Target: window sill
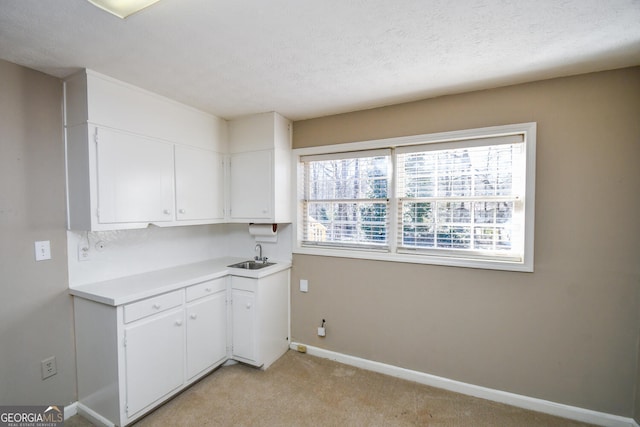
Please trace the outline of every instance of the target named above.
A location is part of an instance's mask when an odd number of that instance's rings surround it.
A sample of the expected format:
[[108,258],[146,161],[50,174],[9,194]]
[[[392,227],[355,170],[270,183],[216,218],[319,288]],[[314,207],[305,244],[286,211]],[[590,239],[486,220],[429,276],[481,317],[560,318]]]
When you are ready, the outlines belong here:
[[503,261],[468,259],[457,257],[444,257],[419,255],[403,254],[362,250],[329,248],[317,248],[296,246],[293,250],[294,254],[334,257],[406,263],[433,265],[507,271],[524,272],[533,272],[533,260],[522,263]]

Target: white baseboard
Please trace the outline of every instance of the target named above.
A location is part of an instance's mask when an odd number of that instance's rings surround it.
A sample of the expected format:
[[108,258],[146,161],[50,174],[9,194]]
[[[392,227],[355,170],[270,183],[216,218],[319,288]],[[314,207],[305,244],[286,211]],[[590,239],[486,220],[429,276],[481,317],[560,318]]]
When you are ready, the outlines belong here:
[[88,420],[93,424],[97,426],[108,427],[113,427],[116,425],[101,415],[77,401],[77,413]]
[[64,411],[64,420],[66,420],[73,416],[77,414],[77,402],[75,402],[67,406],[65,406]]
[[[306,345],[306,352],[311,355],[336,361],[341,363],[411,381],[459,393],[489,400],[565,418],[607,427],[640,427],[633,419],[544,400],[474,385],[437,376],[352,356]],[[292,342],[289,347],[296,351],[300,343]]]

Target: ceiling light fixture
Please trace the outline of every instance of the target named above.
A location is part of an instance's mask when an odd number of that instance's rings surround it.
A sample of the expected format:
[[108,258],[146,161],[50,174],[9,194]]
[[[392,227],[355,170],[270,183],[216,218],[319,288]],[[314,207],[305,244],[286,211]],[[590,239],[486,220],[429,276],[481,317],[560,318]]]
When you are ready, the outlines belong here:
[[145,8],[146,8],[159,1],[160,0],[87,0],[97,7],[123,19]]

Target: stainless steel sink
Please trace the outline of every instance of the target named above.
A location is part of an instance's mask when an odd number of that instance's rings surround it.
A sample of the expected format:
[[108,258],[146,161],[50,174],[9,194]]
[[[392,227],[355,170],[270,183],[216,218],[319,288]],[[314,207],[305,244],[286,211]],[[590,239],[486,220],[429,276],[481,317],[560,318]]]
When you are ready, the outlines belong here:
[[246,261],[226,266],[232,268],[237,268],[251,270],[256,270],[275,265],[275,263],[270,262],[266,262],[251,260]]

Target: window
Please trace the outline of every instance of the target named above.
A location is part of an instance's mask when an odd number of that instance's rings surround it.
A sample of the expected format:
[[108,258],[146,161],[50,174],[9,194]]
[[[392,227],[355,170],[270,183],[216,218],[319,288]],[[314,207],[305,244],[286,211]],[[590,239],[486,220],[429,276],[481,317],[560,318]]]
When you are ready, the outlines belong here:
[[307,245],[362,248],[388,250],[389,208],[389,178],[391,150],[380,150],[375,152],[342,153],[336,156],[318,156],[304,157],[300,160],[304,163],[304,197],[303,202],[304,230],[303,241]]
[[324,152],[328,147],[317,147],[297,150],[299,207],[295,252],[324,255],[525,271],[533,271],[533,239],[535,144],[535,123],[438,134],[416,136],[330,146],[333,150],[343,148],[342,152]]
[[525,194],[523,173],[526,169],[524,147],[522,135],[513,135],[508,137],[486,138],[414,147],[405,147],[397,150],[398,238],[397,252],[418,252],[443,256],[452,256],[522,261],[523,221],[522,207]]

